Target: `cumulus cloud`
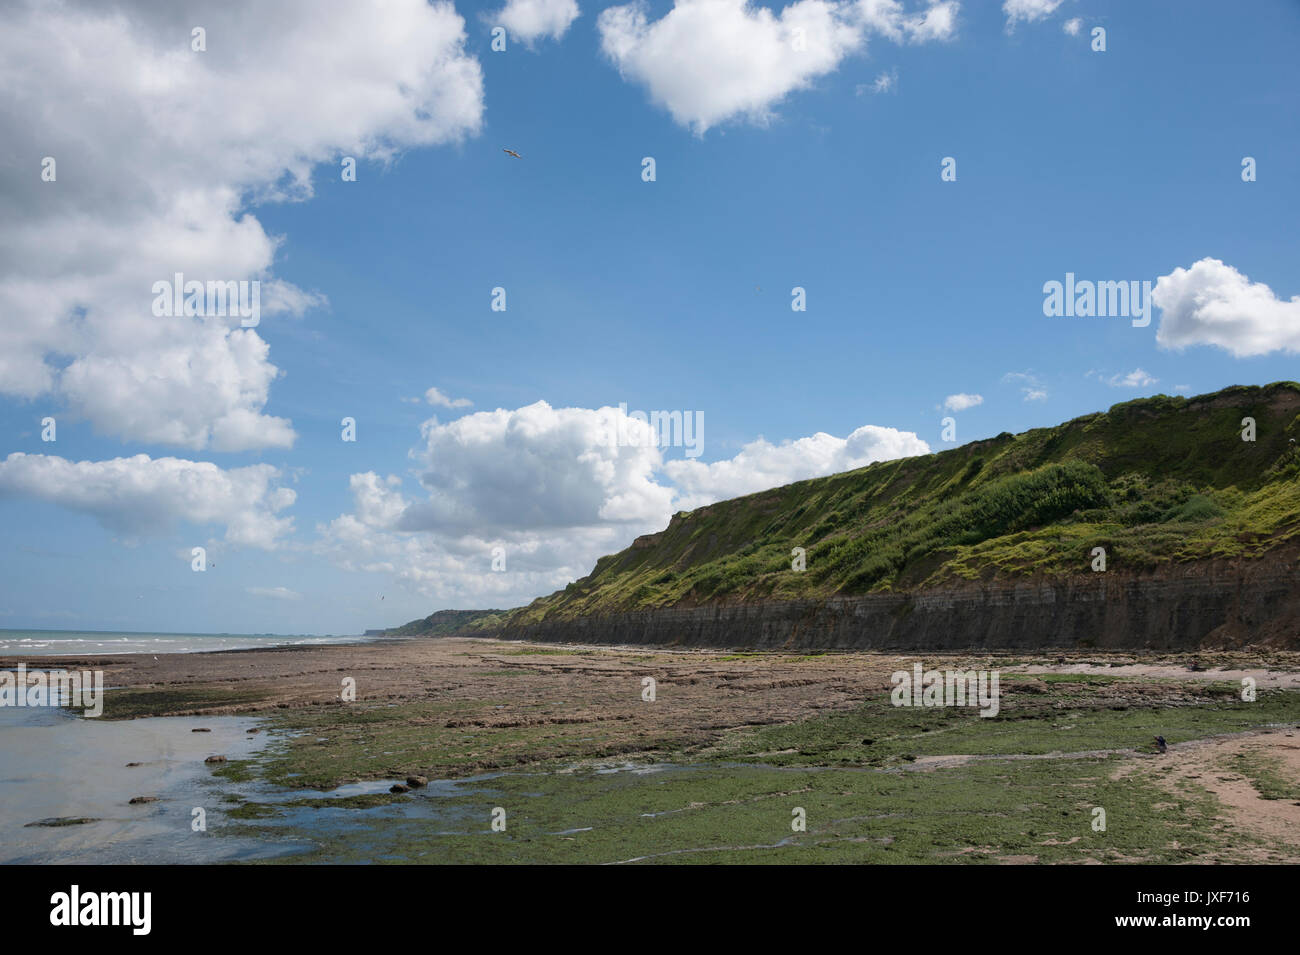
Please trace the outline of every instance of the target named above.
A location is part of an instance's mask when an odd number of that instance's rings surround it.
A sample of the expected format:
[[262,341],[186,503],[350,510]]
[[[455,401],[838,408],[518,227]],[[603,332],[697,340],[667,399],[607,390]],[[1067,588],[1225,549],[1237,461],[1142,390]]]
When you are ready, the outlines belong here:
[[489,18],[493,23],[505,26],[510,36],[530,45],[543,38],[561,39],[580,12],[576,0],[508,0],[505,7]]
[[596,21],[603,51],[625,78],[645,86],[654,102],[668,111],[676,121],[702,135],[710,127],[738,117],[762,125],[772,120],[774,107],[792,92],[810,87],[815,80],[835,71],[845,57],[864,48],[868,35],[876,33],[898,43],[944,39],[954,35],[957,2],[933,3],[918,13],[908,14],[897,0],[861,0],[855,3],[824,0],[798,0],[777,12],[739,0],[676,0],[674,7],[658,20],[650,20],[643,2],[617,6],[604,10]]
[[942,406],[948,411],[959,412],[982,404],[984,399],[980,394],[972,394],[958,393],[946,397]]
[[1082,27],[1082,22],[1081,18],[1075,17],[1064,22],[1063,27],[1063,31],[1070,36],[1078,36]]
[[929,445],[911,432],[869,425],[858,428],[844,439],[823,432],[777,445],[760,438],[744,446],[734,458],[711,463],[683,459],[668,462],[664,469],[678,489],[677,508],[690,509],[720,500],[802,480],[859,468],[878,461],[930,453]]
[[[663,528],[672,512],[673,490],[655,477],[663,458],[648,425],[615,409],[554,408],[541,401],[518,409],[473,413],[448,424],[432,419],[422,426],[423,445],[413,451],[415,482],[367,471],[350,476],[353,510],[320,527],[316,550],[345,569],[382,573],[430,599],[472,605],[513,605],[550,591],[588,573],[598,556],[619,550],[638,535]],[[496,549],[505,561],[506,574],[492,569]]]
[[[422,445],[413,451],[416,481],[408,491],[403,477],[366,472],[351,475],[352,510],[321,527],[317,550],[347,569],[383,573],[430,599],[473,605],[512,605],[557,588],[589,572],[597,557],[623,548],[637,535],[660,529],[672,513],[673,489],[656,479],[664,458],[648,425],[616,409],[555,408],[541,401],[518,409],[473,413],[448,424],[432,419],[422,425]],[[493,558],[499,554],[507,572],[493,571]]]
[[[197,282],[260,281],[263,287],[262,320],[301,313],[324,302],[319,294],[297,288],[271,274],[279,243],[248,210],[253,202],[310,197],[312,167],[345,155],[384,162],[402,148],[456,140],[479,130],[484,105],[479,63],[464,53],[464,24],[450,3],[394,0],[381,16],[345,0],[285,0],[272,13],[254,0],[235,0],[215,6],[192,0],[164,4],[127,0],[108,5],[33,0],[10,8],[0,39],[0,137],[32,146],[0,152],[0,353],[0,394],[26,398],[55,396],[102,432],[126,439],[231,451],[291,445],[295,436],[289,420],[264,413],[278,371],[257,328],[240,326],[240,317],[152,315],[153,283],[181,274]],[[206,29],[206,52],[191,50],[191,27]],[[41,181],[41,159],[55,160],[55,181]]]
[[1238,270],[1217,259],[1206,257],[1186,269],[1180,267],[1158,279],[1150,297],[1162,314],[1156,337],[1160,346],[1179,350],[1196,345],[1212,345],[1223,349],[1240,358],[1261,355],[1276,351],[1300,353],[1300,296],[1282,300],[1264,283],[1252,282]]
[[226,470],[212,464],[168,457],[153,459],[144,454],[101,461],[72,461],[56,456],[15,452],[0,462],[0,495],[32,497],[91,515],[112,532],[133,536],[166,532],[181,521],[194,525],[222,525],[227,543],[273,550],[292,529],[292,518],[278,515],[295,502],[295,491],[279,486],[280,471],[266,463]]
[[543,400],[519,409],[472,413],[447,424],[431,419],[422,426],[423,447],[415,453],[425,497],[405,508],[396,526],[405,530],[472,528],[481,534],[496,529],[536,529],[550,527],[595,527],[610,523],[660,522],[670,511],[672,491],[653,479],[663,457],[647,424],[627,416],[619,409],[553,408]]
[[473,402],[468,399],[461,398],[453,399],[445,395],[436,387],[431,387],[425,392],[424,399],[430,405],[453,409],[472,406]]
[[1064,0],[1004,0],[1002,9],[1007,19],[1007,30],[1013,29],[1017,21],[1034,22],[1044,19],[1054,13]]
[[700,133],[725,120],[739,115],[761,124],[770,121],[772,107],[792,91],[808,87],[815,78],[834,71],[845,55],[862,45],[862,33],[841,19],[838,6],[819,0],[802,0],[783,9],[779,15],[763,7],[751,7],[745,0],[679,0],[661,20],[650,22],[643,4],[609,7],[598,18],[602,49],[624,76],[645,85],[654,101],[668,110],[677,122]]
[[[424,422],[422,445],[413,451],[416,481],[410,485],[401,476],[364,472],[351,475],[352,510],[321,526],[316,550],[347,569],[385,573],[429,598],[479,605],[524,601],[589,573],[597,557],[626,547],[636,535],[661,530],[676,510],[902,456],[928,453],[930,447],[912,433],[865,425],[843,439],[822,433],[777,445],[759,438],[732,459],[706,464],[689,457],[666,461],[655,429],[620,408],[556,408],[541,401],[522,408],[470,414],[450,423]],[[491,570],[495,548],[504,558],[508,574]]]

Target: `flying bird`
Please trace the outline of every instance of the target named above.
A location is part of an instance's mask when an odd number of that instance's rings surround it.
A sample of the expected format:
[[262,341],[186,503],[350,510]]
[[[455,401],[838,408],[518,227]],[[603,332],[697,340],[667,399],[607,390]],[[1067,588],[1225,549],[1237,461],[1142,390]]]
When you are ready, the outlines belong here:
[[521,159],[523,157],[515,151],[507,148],[503,148],[504,152],[512,157]]

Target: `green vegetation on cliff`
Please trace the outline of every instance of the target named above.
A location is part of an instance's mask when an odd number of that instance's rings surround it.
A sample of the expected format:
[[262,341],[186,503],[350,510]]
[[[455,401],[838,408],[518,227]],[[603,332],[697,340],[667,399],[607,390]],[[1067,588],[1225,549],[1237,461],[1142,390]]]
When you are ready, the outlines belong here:
[[[1144,569],[1168,562],[1256,556],[1300,535],[1300,383],[1282,382],[1262,387],[1238,386],[1195,398],[1160,396],[1127,402],[1053,427],[1003,435],[933,454],[875,464],[853,471],[797,483],[676,514],[664,531],[638,539],[629,549],[600,559],[590,575],[507,615],[510,625],[670,606],[770,599],[796,599],[910,589],[959,581],[1088,572],[1093,547],[1105,547],[1111,569]],[[806,549],[806,572],[791,571],[791,551]],[[1242,420],[1255,419],[1255,441],[1242,440]]]
[[440,610],[426,617],[409,622],[399,627],[389,629],[384,631],[385,636],[443,636],[459,633],[471,633],[476,630],[499,626],[503,621],[507,611],[499,610]]

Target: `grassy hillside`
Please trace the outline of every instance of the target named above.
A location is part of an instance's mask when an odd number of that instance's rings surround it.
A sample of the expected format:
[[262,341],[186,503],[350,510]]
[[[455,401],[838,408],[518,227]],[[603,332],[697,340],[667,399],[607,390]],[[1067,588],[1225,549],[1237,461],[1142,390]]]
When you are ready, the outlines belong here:
[[[600,559],[589,576],[510,614],[511,624],[676,605],[862,594],[971,580],[1089,572],[1091,548],[1105,546],[1112,571],[1211,557],[1254,556],[1300,535],[1300,383],[1283,382],[1261,387],[1236,387],[1194,398],[1159,396],[1124,403],[1053,427],[977,442],[929,455],[875,464],[858,470],[802,482],[676,514],[663,532],[638,539],[629,549]],[[1242,441],[1241,421],[1249,415],[1258,423],[1255,442]],[[791,550],[806,548],[807,571],[791,571]]]
[[507,612],[502,610],[440,610],[426,617],[409,622],[399,627],[386,630],[385,636],[441,636],[499,625]]

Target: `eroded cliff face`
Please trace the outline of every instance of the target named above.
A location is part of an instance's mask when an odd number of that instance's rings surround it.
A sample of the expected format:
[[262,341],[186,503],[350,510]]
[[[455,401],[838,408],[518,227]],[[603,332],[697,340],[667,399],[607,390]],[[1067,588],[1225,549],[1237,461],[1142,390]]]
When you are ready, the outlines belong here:
[[918,592],[809,600],[666,608],[506,627],[497,633],[504,638],[559,642],[800,650],[835,649],[881,650],[1062,649],[1187,650],[1246,645],[1300,649],[1300,549],[1291,547],[1255,559],[1196,561],[1139,574],[1117,572],[970,584]]
[[[677,513],[665,528],[599,560],[588,575],[477,630],[534,640],[681,646],[913,650],[1092,648],[1175,650],[1246,645],[1300,647],[1300,382],[1278,382],[1264,386],[1235,386],[1191,399],[1160,395],[1123,403],[1061,424],[803,481]],[[1085,556],[1102,544],[1111,555],[1110,570],[1091,574]]]

